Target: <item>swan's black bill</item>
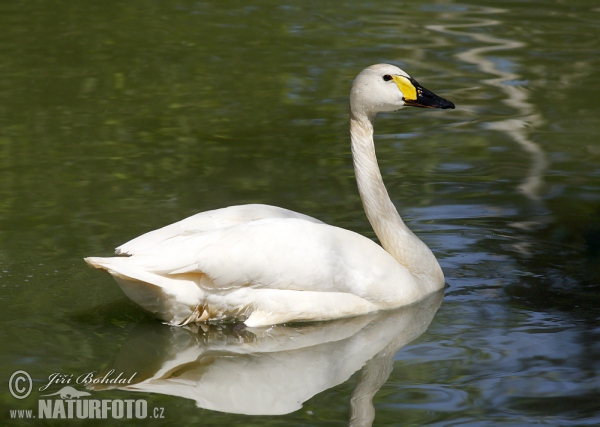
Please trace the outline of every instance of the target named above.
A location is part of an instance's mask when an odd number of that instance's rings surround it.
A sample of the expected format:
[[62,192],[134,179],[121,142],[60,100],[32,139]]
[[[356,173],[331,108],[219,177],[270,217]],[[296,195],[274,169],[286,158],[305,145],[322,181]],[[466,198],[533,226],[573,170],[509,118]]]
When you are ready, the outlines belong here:
[[417,96],[416,100],[406,99],[406,97],[404,101],[405,105],[410,106],[424,108],[454,109],[455,105],[451,102],[437,95],[421,86],[417,81],[411,78],[410,81],[416,90]]

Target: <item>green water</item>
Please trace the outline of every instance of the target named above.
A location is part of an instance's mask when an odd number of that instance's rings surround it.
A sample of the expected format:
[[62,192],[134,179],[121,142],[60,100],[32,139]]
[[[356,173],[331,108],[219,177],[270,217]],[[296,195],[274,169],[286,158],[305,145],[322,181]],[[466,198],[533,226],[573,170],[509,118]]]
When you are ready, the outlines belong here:
[[[600,423],[600,150],[599,5],[594,1],[388,2],[384,1],[298,2],[256,1],[88,2],[35,1],[0,4],[0,381],[0,418],[5,425],[114,425],[119,420],[10,420],[10,410],[35,410],[52,373],[76,377],[87,373],[128,372],[148,379],[168,366],[182,379],[197,378],[207,401],[178,390],[87,390],[94,399],[144,399],[164,417],[120,422],[149,425],[345,425],[350,422],[379,425],[596,425]],[[346,322],[273,329],[265,334],[225,327],[200,330],[172,329],[151,319],[126,299],[110,276],[86,267],[83,256],[111,254],[113,248],[135,236],[200,211],[242,203],[268,203],[296,210],[375,238],[362,210],[351,166],[347,118],[349,85],[360,69],[379,62],[397,63],[426,87],[457,104],[455,111],[404,110],[378,118],[376,143],[383,176],[393,200],[411,228],[431,247],[443,267],[448,285],[441,302],[433,299],[425,308]],[[9,377],[19,369],[32,377],[33,391],[26,399],[16,399],[8,390]]]

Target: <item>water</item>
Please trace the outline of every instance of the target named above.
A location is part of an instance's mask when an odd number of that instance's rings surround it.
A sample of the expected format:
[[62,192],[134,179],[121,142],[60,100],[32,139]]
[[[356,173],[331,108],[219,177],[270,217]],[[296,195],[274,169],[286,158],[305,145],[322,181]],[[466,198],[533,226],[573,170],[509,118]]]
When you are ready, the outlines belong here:
[[[176,390],[87,390],[94,399],[144,399],[165,417],[129,423],[220,425],[346,425],[350,422],[379,425],[596,425],[600,423],[600,282],[600,185],[598,41],[600,10],[595,2],[438,2],[405,4],[377,1],[324,4],[320,2],[195,2],[182,0],[168,3],[5,2],[0,8],[0,96],[0,320],[2,327],[0,414],[4,424],[35,425],[37,420],[10,420],[10,409],[34,409],[50,376],[137,372],[138,379],[168,374],[199,383],[199,392]],[[380,165],[391,196],[412,229],[431,247],[443,267],[448,285],[441,301],[433,299],[423,308],[320,325],[279,327],[262,334],[227,326],[205,330],[171,329],[148,317],[125,298],[111,278],[85,266],[83,256],[105,255],[130,238],[199,211],[241,203],[261,202],[290,208],[374,238],[355,188],[348,143],[347,98],[351,79],[366,65],[390,61],[406,69],[423,85],[457,104],[456,111],[407,110],[379,117],[376,130]],[[33,394],[19,401],[8,392],[8,378],[17,370],[26,370],[33,379]]]

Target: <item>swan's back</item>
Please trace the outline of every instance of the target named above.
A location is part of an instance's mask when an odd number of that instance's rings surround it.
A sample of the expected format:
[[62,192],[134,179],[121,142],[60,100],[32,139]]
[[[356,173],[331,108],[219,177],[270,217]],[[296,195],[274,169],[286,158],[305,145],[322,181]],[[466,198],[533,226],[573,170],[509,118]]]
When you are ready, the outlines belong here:
[[172,238],[196,234],[208,231],[226,228],[235,225],[267,218],[296,218],[311,222],[323,223],[312,217],[283,208],[260,204],[248,204],[228,207],[199,213],[161,228],[144,234],[116,248],[116,253],[122,255],[142,254],[152,252],[157,245]]

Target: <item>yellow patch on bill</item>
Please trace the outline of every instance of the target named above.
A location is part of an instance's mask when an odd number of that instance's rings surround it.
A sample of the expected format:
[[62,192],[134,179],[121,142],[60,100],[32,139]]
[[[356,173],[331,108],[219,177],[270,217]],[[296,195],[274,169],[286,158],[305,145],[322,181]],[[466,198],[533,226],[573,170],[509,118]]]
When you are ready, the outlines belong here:
[[413,84],[411,83],[409,79],[403,76],[393,75],[393,80],[399,88],[403,94],[405,100],[413,101],[417,101],[417,91]]

